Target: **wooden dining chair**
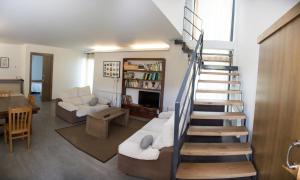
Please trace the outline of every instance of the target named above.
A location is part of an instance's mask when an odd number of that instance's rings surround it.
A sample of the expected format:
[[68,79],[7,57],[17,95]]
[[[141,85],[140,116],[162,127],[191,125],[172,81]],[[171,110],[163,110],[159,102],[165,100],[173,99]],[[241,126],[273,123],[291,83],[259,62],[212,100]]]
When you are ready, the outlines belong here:
[[29,94],[27,98],[28,101],[30,105],[35,105],[36,101],[35,100],[35,96]]
[[11,92],[7,90],[0,90],[0,97],[10,97],[11,96]]
[[9,108],[9,115],[8,122],[5,126],[4,130],[4,134],[5,144],[9,143],[9,152],[13,152],[13,140],[23,138],[21,139],[27,138],[27,148],[29,149],[31,145],[31,132],[30,134],[31,129],[32,113],[32,108],[30,107],[19,107],[15,108]]

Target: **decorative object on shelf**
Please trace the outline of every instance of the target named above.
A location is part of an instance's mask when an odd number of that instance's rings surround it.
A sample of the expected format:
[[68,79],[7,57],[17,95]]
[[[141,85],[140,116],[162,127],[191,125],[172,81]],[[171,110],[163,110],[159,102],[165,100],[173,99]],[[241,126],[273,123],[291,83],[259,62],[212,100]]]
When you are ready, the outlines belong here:
[[122,103],[127,105],[132,104],[132,97],[129,95],[123,95],[122,98]]
[[9,68],[9,58],[7,57],[0,57],[0,68]]
[[103,64],[103,76],[105,77],[116,78],[120,78],[120,62],[118,61],[104,61]]

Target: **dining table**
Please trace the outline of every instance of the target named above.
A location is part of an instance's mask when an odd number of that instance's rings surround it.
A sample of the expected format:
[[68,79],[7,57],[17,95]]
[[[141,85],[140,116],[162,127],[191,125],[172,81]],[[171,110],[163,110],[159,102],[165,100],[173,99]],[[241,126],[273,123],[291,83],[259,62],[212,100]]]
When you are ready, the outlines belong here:
[[36,105],[32,105],[28,102],[27,98],[23,95],[17,95],[19,96],[1,97],[0,98],[0,119],[4,119],[8,118],[8,112],[9,108],[17,107],[32,106],[32,113],[34,114],[38,113],[38,112],[40,109],[41,108]]

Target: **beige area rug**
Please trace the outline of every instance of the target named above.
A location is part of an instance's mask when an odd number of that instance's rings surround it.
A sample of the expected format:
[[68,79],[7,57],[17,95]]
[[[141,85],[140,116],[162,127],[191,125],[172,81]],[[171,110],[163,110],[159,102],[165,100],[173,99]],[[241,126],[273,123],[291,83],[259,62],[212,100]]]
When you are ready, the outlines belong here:
[[128,126],[129,127],[124,127],[111,123],[109,131],[109,137],[106,139],[101,139],[88,135],[85,131],[85,123],[65,128],[57,129],[56,132],[58,133],[73,145],[80,150],[103,162],[105,162],[109,160],[117,154],[118,150],[118,145],[120,144],[134,133],[145,125],[145,122],[140,121],[136,120],[130,120]]

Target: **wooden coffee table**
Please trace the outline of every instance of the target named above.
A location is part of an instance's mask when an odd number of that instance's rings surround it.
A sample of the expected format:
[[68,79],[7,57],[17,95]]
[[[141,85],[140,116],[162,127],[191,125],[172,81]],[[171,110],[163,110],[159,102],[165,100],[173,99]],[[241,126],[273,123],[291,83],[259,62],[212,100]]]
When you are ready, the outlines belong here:
[[127,127],[129,115],[129,110],[115,107],[111,107],[104,110],[97,112],[88,114],[87,118],[86,127],[86,133],[95,137],[102,138],[107,138],[109,133],[109,125],[113,120],[113,122],[123,126]]

